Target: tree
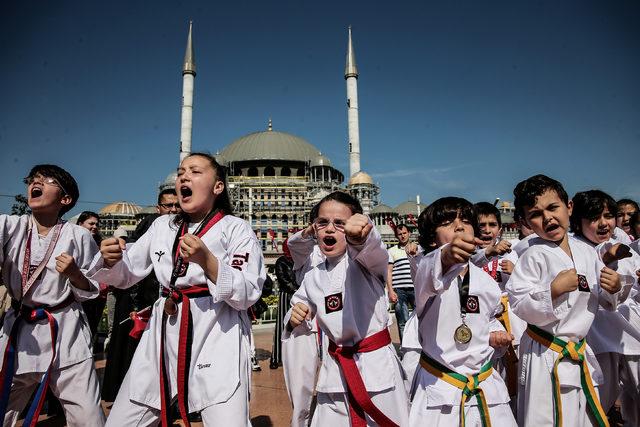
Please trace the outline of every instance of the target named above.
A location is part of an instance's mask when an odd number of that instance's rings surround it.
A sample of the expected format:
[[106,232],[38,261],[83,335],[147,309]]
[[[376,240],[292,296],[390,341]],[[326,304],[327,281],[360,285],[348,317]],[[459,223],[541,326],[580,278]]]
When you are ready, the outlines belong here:
[[11,215],[20,215],[29,214],[30,212],[27,201],[27,197],[23,195],[15,195],[15,202],[11,208]]

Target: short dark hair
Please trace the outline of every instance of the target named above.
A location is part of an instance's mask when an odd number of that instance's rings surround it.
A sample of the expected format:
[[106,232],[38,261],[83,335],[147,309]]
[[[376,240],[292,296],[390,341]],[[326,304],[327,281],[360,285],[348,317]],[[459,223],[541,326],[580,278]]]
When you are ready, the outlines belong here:
[[636,227],[639,222],[640,224],[640,211],[635,211],[631,216],[629,221],[630,231],[631,235],[636,239],[640,238],[639,236],[640,236],[636,231]]
[[582,223],[582,219],[586,219],[591,221],[597,219],[606,207],[614,217],[617,215],[618,208],[615,201],[611,196],[600,190],[590,190],[588,191],[578,192],[573,198],[573,210],[570,219],[570,225],[571,229],[576,235],[583,236]]
[[397,231],[400,229],[405,229],[411,233],[411,228],[405,223],[400,223],[395,226],[394,234],[398,235],[397,234]]
[[502,227],[501,217],[500,212],[497,207],[492,204],[488,202],[479,202],[474,205],[478,219],[482,215],[487,216],[491,215],[495,216],[499,227]]
[[71,203],[62,207],[58,215],[61,217],[75,206],[79,197],[79,189],[76,181],[71,174],[64,169],[56,165],[48,164],[40,164],[33,167],[25,179],[25,183],[30,179],[38,175],[49,178],[53,178],[60,184],[63,195],[69,196],[71,199]]
[[432,251],[436,236],[436,229],[446,221],[452,221],[459,216],[472,224],[475,233],[477,230],[477,216],[473,204],[465,199],[457,197],[445,197],[436,200],[424,209],[419,216],[418,220],[419,238],[419,243],[426,252]]
[[351,211],[352,215],[358,213],[362,214],[363,210],[361,205],[358,199],[343,191],[334,191],[323,198],[311,209],[310,216],[310,221],[313,222],[318,218],[320,208],[323,203],[330,201],[335,201],[342,204],[346,205]]
[[176,190],[173,188],[167,188],[160,191],[157,198],[157,205],[161,205],[160,204],[164,195],[169,194],[175,196],[177,196]]
[[517,184],[513,191],[514,197],[514,202],[516,214],[520,217],[526,219],[524,215],[524,209],[526,206],[531,207],[535,205],[536,199],[547,191],[555,191],[559,198],[568,206],[568,195],[560,182],[541,174],[538,174],[524,180]]
[[83,223],[87,220],[94,217],[99,221],[100,219],[99,215],[97,213],[90,211],[83,211],[79,216],[76,222],[77,225],[81,225]]
[[633,200],[626,198],[624,198],[617,201],[617,205],[619,209],[623,206],[626,205],[633,205],[636,211],[640,210],[638,203]]

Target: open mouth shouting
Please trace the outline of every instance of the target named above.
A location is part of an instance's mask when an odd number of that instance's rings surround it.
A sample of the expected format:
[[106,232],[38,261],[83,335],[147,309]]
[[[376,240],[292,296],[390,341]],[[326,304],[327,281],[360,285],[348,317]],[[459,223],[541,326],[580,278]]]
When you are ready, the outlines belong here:
[[332,236],[325,236],[322,240],[324,244],[324,245],[327,249],[331,249],[337,242],[336,238]]
[[187,202],[191,199],[192,193],[192,189],[186,185],[182,185],[179,190],[183,202]]
[[38,187],[33,187],[31,190],[30,195],[31,199],[35,199],[41,196],[42,196],[43,192],[42,188]]
[[605,228],[603,229],[598,229],[596,232],[597,236],[600,238],[608,238],[610,234],[610,230],[609,228]]

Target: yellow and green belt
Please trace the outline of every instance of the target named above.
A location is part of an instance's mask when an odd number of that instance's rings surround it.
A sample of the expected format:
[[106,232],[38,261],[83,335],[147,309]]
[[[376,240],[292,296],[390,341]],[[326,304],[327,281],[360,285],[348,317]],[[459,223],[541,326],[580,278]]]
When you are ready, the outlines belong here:
[[600,427],[609,427],[608,419],[599,401],[597,393],[593,385],[585,356],[586,342],[584,338],[578,342],[569,341],[567,342],[533,325],[528,325],[527,332],[532,339],[559,354],[555,361],[551,376],[553,387],[554,417],[554,426],[558,427],[562,427],[563,423],[562,405],[561,401],[560,384],[557,371],[559,363],[564,359],[568,359],[578,363],[580,367],[581,386],[592,414]]
[[436,361],[423,352],[420,359],[420,363],[423,368],[436,377],[462,390],[461,400],[459,410],[459,427],[465,427],[465,416],[464,407],[467,400],[474,396],[476,397],[483,427],[491,427],[489,412],[483,390],[479,387],[480,383],[489,377],[493,370],[491,362],[486,363],[477,374],[468,376],[460,374],[450,369]]

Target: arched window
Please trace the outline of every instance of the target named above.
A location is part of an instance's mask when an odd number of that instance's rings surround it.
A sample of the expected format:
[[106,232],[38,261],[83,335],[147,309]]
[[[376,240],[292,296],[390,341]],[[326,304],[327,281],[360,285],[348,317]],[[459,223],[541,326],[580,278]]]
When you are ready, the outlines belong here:
[[275,176],[275,170],[273,166],[267,166],[264,170],[264,176]]
[[252,177],[254,177],[258,176],[258,169],[255,167],[250,167],[247,172],[247,176]]
[[285,166],[286,167],[282,167],[281,172],[281,176],[285,176],[287,177],[291,176],[291,170],[290,168]]
[[303,177],[305,176],[305,172],[304,167],[303,169],[302,167],[297,169],[297,176],[299,177]]

